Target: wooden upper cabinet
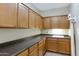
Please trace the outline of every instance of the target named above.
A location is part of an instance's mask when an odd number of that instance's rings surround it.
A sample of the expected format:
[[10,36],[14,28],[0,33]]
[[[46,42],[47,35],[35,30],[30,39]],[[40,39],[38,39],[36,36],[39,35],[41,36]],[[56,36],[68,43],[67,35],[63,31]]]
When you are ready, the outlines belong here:
[[55,29],[58,28],[59,28],[59,22],[58,17],[51,17],[51,28]]
[[44,21],[44,29],[69,29],[70,23],[68,19],[67,21],[67,16],[54,16],[52,17],[44,18],[43,23]]
[[40,15],[36,14],[35,22],[36,24],[35,23],[36,28],[41,29],[42,29],[42,17]]
[[58,17],[59,21],[59,28],[68,29],[70,25],[69,20],[67,20],[67,16],[60,16],[62,17]]
[[35,28],[39,28],[39,16],[36,12],[35,15]]
[[52,28],[54,28],[65,29],[69,29],[70,23],[69,25],[69,20],[67,20],[67,16],[56,16],[51,18],[52,20],[51,19],[52,24],[51,22]]
[[30,8],[29,10],[29,28],[35,28],[35,17],[36,19],[35,14],[36,16],[35,12],[33,12]]
[[28,8],[22,4],[19,4],[18,7],[18,27],[28,28]]
[[17,4],[15,3],[0,3],[0,27],[16,27],[17,25]]
[[42,27],[42,20],[41,16],[36,13],[30,9],[29,10],[29,28],[36,28],[41,29]]
[[50,29],[51,27],[51,20],[50,22],[51,18],[44,18],[43,21],[43,28],[46,29]]
[[40,15],[39,20],[39,28],[42,29],[43,27],[43,19]]

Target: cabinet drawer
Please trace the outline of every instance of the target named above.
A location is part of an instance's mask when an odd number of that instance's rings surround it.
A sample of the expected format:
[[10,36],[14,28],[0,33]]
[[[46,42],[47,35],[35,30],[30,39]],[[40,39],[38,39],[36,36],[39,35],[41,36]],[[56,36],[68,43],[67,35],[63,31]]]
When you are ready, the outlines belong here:
[[33,46],[29,48],[29,53],[30,53],[36,49],[38,48],[38,44],[37,44],[33,45]]
[[17,55],[20,56],[28,56],[28,49],[24,51]]

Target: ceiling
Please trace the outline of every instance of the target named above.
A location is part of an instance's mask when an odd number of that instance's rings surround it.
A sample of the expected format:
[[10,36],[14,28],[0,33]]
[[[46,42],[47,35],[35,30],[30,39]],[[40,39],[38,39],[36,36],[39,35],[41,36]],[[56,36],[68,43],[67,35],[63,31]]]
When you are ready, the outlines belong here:
[[32,7],[33,6],[40,11],[44,11],[52,9],[60,8],[64,8],[69,6],[69,3],[32,3]]
[[43,17],[50,16],[63,15],[67,15],[69,10],[70,3],[27,3],[29,7],[33,9],[35,11],[43,16]]

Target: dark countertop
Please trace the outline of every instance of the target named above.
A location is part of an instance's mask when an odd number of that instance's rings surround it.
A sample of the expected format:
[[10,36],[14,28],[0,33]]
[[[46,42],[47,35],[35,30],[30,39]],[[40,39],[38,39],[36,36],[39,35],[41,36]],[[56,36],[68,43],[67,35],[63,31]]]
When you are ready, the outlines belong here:
[[33,37],[24,38],[16,40],[2,44],[0,44],[0,56],[14,56],[21,52],[22,51],[30,47],[41,40],[43,37],[52,37],[52,35],[43,35],[39,34],[41,35],[31,36]]

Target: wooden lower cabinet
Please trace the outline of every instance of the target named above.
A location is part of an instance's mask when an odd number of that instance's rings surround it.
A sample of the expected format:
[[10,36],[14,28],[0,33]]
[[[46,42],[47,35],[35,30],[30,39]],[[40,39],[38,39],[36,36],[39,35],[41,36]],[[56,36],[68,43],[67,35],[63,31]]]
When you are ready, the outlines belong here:
[[18,56],[28,56],[29,55],[28,50],[28,49],[18,54]]
[[43,46],[39,46],[39,56],[42,56],[43,54]]
[[38,49],[39,47],[39,56],[43,56],[46,50],[45,45],[45,39],[41,40],[38,44],[39,44]]
[[44,46],[42,47],[44,47],[43,52],[43,56],[45,54],[46,50],[46,38],[45,37],[43,38],[44,42]]
[[58,52],[68,54],[70,54],[70,40],[68,39],[58,39]]
[[36,44],[26,50],[18,54],[17,56],[38,56],[38,44]]
[[37,44],[33,45],[33,46],[29,48],[29,56],[38,56],[38,44]]
[[42,39],[37,43],[32,46],[26,50],[18,54],[17,56],[43,56],[46,50],[60,53],[69,54],[70,56],[71,53],[70,48],[71,50],[70,46],[71,47],[70,43],[70,39],[68,38],[57,38],[47,37],[47,40],[44,36],[44,38],[40,38]]
[[36,48],[34,51],[29,54],[29,56],[38,56],[38,53]]
[[46,48],[47,50],[57,52],[57,39],[55,38],[47,38],[46,43]]
[[61,53],[67,54],[71,54],[70,49],[71,49],[70,46],[70,39],[68,38],[47,38],[46,43],[46,49],[50,51]]
[[18,56],[43,56],[43,54],[44,54],[46,50],[45,45],[45,38],[42,39],[42,40],[32,46],[26,50],[25,50],[17,55]]

